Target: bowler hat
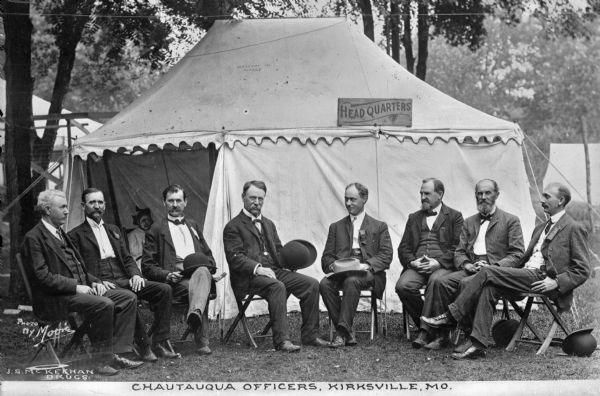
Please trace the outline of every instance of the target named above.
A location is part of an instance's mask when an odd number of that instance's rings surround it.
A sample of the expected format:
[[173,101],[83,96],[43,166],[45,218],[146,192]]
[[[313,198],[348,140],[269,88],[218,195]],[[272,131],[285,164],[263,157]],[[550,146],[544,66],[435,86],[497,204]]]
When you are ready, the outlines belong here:
[[347,276],[352,275],[363,275],[367,273],[367,271],[363,269],[360,269],[360,261],[355,258],[346,258],[342,259],[335,260],[332,266],[333,272],[329,277],[329,278],[334,280],[341,279]]
[[592,327],[571,332],[563,341],[562,346],[563,351],[568,355],[573,355],[582,357],[585,356],[590,356],[597,347],[597,341],[591,333],[593,331]]
[[287,242],[280,250],[280,260],[283,267],[289,270],[296,270],[305,268],[313,264],[317,257],[317,250],[310,242],[303,240],[298,239]]
[[183,269],[180,274],[184,277],[190,277],[196,269],[202,266],[207,267],[213,275],[216,271],[216,266],[213,259],[207,256],[202,253],[194,253],[185,257],[183,261]]
[[500,347],[504,347],[509,344],[519,325],[519,321],[512,319],[501,319],[494,323],[491,330],[494,341],[496,346]]

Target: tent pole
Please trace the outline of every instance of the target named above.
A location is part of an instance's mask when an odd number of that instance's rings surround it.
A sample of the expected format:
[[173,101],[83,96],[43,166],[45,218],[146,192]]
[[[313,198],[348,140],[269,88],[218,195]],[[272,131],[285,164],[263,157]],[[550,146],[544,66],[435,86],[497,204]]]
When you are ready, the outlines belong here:
[[117,205],[115,192],[114,191],[114,186],[112,178],[112,174],[108,163],[109,161],[109,157],[112,156],[110,152],[106,151],[103,159],[109,192],[113,214],[115,224],[122,230],[122,226]]

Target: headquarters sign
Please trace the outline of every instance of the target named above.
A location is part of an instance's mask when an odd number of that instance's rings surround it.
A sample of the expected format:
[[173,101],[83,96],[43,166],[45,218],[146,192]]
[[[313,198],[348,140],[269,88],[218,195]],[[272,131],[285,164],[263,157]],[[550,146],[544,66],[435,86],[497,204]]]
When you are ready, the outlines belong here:
[[397,126],[412,127],[412,99],[380,99],[342,98],[338,98],[338,126],[371,126],[375,125],[384,126]]

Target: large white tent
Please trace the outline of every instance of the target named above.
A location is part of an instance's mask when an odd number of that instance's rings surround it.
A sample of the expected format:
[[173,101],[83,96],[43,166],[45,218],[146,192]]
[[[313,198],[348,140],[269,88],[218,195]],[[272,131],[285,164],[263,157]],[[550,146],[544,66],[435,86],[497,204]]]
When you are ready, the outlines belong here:
[[[445,202],[468,216],[475,212],[473,188],[477,179],[495,178],[502,189],[498,205],[520,217],[526,239],[535,224],[521,148],[523,135],[517,124],[493,117],[449,97],[407,72],[344,18],[329,19],[300,19],[217,21],[200,43],[154,86],[96,132],[78,140],[74,153],[79,156],[71,180],[71,199],[77,199],[83,185],[102,179],[91,172],[89,167],[109,156],[120,164],[111,168],[113,198],[120,202],[145,200],[145,205],[161,211],[160,193],[166,181],[186,183],[186,188],[200,189],[188,180],[209,167],[206,182],[211,185],[204,213],[191,211],[188,215],[204,219],[204,233],[222,270],[228,271],[223,251],[222,232],[224,225],[242,209],[241,188],[245,180],[263,179],[269,188],[262,213],[275,221],[282,241],[300,238],[313,242],[319,252],[318,262],[302,272],[321,279],[320,260],[329,224],[346,215],[343,200],[344,186],[357,180],[371,189],[366,212],[388,223],[395,250],[399,243],[409,213],[420,207],[418,192],[422,178],[436,176],[446,183]],[[358,127],[337,126],[337,98],[412,98],[412,125],[405,127],[374,126]],[[237,312],[228,282],[222,282],[212,312],[229,318]],[[393,289],[401,270],[396,253],[387,277],[387,308],[398,312],[401,307]],[[201,150],[211,144],[219,151],[215,161],[206,161]],[[73,212],[68,226],[81,222],[81,213]],[[266,313],[266,306],[256,305],[251,311]],[[290,308],[298,308],[297,301],[290,297]],[[190,161],[169,162],[187,155]]]

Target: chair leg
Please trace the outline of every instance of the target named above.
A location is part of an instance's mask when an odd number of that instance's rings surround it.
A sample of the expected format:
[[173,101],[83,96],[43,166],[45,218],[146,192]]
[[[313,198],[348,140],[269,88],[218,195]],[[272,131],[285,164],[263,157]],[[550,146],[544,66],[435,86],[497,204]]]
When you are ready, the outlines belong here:
[[552,325],[548,334],[546,338],[536,353],[536,355],[539,355],[544,354],[550,345],[557,330],[559,326],[559,322],[553,321]]
[[[530,321],[527,317],[526,324],[528,328],[529,328],[536,338],[538,340],[541,342],[543,341],[544,337]],[[514,301],[510,301],[511,304],[516,313],[520,316],[518,317],[523,317],[524,313],[523,309],[515,302]]]
[[562,329],[565,333],[565,334],[569,334],[570,333],[566,325],[558,312],[554,307],[547,296],[543,296],[541,297],[545,305],[552,315],[555,321]]
[[330,317],[329,320],[329,338],[330,342],[333,342],[335,332],[334,331],[334,326],[333,322]]
[[403,326],[405,335],[405,336],[408,341],[410,341],[410,330],[409,317],[404,305],[402,303]]
[[530,313],[534,298],[532,297],[528,297],[526,304],[525,310],[524,310],[520,320],[519,325],[507,347],[506,348],[507,351],[513,351],[516,349],[516,345],[517,341],[521,338],[523,331],[528,319]]
[[247,317],[246,319],[245,314],[242,313],[242,317],[241,320],[243,329],[250,342],[254,348],[258,348],[258,346],[255,341],[250,331],[247,322]]

